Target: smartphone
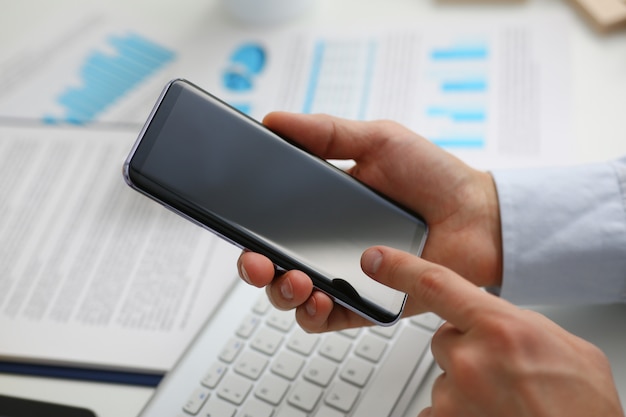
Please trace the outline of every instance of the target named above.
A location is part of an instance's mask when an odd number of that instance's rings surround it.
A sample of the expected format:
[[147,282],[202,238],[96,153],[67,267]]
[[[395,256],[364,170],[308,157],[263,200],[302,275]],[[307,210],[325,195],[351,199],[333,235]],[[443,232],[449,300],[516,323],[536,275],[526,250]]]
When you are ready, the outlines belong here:
[[286,138],[282,138],[251,118],[186,80],[176,79],[166,85],[123,166],[125,179],[130,186],[179,214],[240,247],[266,255],[281,270],[300,269],[309,275],[315,287],[332,297],[334,301],[381,325],[390,325],[400,318],[406,299],[406,294],[383,285],[367,276],[360,268],[360,258],[363,251],[372,245],[386,245],[419,255],[425,243],[428,227],[419,215],[396,204],[331,164],[305,151]]

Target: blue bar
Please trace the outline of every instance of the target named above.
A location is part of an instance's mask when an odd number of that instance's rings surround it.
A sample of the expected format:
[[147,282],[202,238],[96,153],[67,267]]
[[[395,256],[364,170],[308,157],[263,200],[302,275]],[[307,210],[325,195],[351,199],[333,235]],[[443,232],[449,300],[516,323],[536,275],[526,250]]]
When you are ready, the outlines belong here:
[[142,77],[146,76],[153,72],[163,64],[161,63],[150,64],[144,60],[138,60],[136,56],[120,55],[113,62],[121,69],[129,73],[136,74],[140,75]]
[[99,103],[92,99],[89,95],[85,94],[85,89],[68,89],[58,100],[59,104],[61,104],[71,113],[75,115],[83,114],[82,118],[85,118],[98,112],[103,108],[103,104]]
[[118,67],[115,63],[112,58],[100,59],[100,62],[94,61],[87,62],[83,68],[82,74],[83,72],[86,87],[95,83],[101,83],[107,85],[117,91],[123,91],[140,79],[145,77],[147,74],[134,74]]
[[317,87],[319,80],[325,47],[324,42],[318,41],[315,47],[310,77],[306,95],[304,100],[303,113],[311,113]]
[[132,77],[137,78],[142,78],[154,71],[154,67],[144,65],[132,57],[122,55],[112,57],[102,56],[95,57],[92,61],[91,65],[107,68],[112,73],[120,75],[120,78]]
[[69,89],[58,99],[58,103],[63,105],[68,111],[77,114],[82,113],[86,117],[89,115],[93,116],[103,110],[114,98],[100,95],[93,89],[81,88],[83,89]]
[[60,121],[58,117],[49,114],[45,114],[41,119],[44,124],[53,125],[55,125],[59,123]]
[[83,80],[84,89],[95,90],[103,96],[110,96],[117,95],[119,91],[123,90],[128,84],[123,75],[115,71],[115,67],[110,65],[108,58],[100,63],[93,60],[86,63],[81,72]]
[[428,116],[435,117],[447,117],[456,122],[484,122],[486,119],[486,114],[485,110],[479,109],[446,108],[444,107],[429,107],[426,112]]
[[65,116],[62,117],[64,121],[76,124],[84,123],[90,121],[92,116],[93,112],[84,109],[79,105],[77,106],[67,107]]
[[63,105],[67,109],[74,112],[83,111],[87,108],[91,108],[96,107],[87,99],[85,99],[84,90],[76,88],[72,88],[67,90],[63,95],[58,98],[58,103]]
[[487,82],[484,80],[477,79],[479,80],[453,80],[443,81],[441,85],[442,91],[447,92],[483,92],[487,90]]
[[437,145],[444,148],[464,148],[477,149],[485,147],[485,142],[484,138],[480,137],[441,137],[439,138],[431,138],[432,142]]
[[[83,68],[83,87],[73,91],[72,95],[80,96],[82,105],[94,110],[94,115],[103,110],[132,86],[132,82],[118,78],[116,74],[107,70],[106,65],[99,67],[89,65]],[[71,90],[69,90],[59,98],[59,102],[67,106],[73,103],[77,106],[76,101],[79,97],[72,97],[71,100],[67,96]]]
[[66,108],[65,118],[79,121],[88,122],[94,119],[93,117],[100,109],[91,105],[85,98],[80,90],[74,90],[72,91],[68,91],[59,102]]
[[488,51],[486,46],[478,46],[476,47],[454,47],[446,49],[445,48],[439,49],[434,49],[431,53],[431,58],[434,60],[480,60],[488,58]]

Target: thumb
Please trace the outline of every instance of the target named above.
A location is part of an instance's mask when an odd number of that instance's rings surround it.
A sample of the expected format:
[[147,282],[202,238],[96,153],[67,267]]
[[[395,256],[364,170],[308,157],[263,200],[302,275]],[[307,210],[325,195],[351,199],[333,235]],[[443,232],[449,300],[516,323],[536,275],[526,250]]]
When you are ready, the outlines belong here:
[[461,331],[469,330],[477,318],[486,309],[492,310],[501,308],[502,300],[487,293],[454,272],[444,267],[427,261],[405,252],[382,246],[377,246],[367,249],[363,254],[361,260],[361,266],[364,272],[374,279],[388,286],[407,293],[410,299],[422,310],[433,312],[454,325]]

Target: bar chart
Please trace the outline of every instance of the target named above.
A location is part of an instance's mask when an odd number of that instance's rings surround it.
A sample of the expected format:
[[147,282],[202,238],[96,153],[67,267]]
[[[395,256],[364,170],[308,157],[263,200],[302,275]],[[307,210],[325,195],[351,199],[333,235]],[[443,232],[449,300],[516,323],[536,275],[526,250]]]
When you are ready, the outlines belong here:
[[310,51],[308,76],[301,107],[297,110],[306,113],[327,113],[342,117],[361,120],[386,118],[395,120],[413,128],[439,146],[456,150],[478,150],[486,148],[490,119],[490,103],[493,99],[493,47],[484,35],[469,33],[468,40],[439,34],[423,37],[403,32],[392,32],[379,37],[343,38],[339,36],[317,39]]
[[489,68],[491,57],[489,45],[485,42],[468,42],[451,40],[428,46],[423,54],[423,74],[420,92],[422,98],[420,106],[421,125],[424,129],[423,133],[432,141],[441,147],[459,149],[483,149],[486,145],[486,133],[489,114],[488,109],[490,90]]
[[79,84],[66,87],[56,98],[57,107],[61,109],[61,114],[47,113],[43,118],[44,122],[51,124],[60,123],[83,124],[91,122],[152,74],[174,59],[175,53],[167,48],[163,47],[152,41],[135,33],[129,33],[121,35],[112,35],[107,38],[107,46],[110,50],[94,49],[87,54],[78,72]]

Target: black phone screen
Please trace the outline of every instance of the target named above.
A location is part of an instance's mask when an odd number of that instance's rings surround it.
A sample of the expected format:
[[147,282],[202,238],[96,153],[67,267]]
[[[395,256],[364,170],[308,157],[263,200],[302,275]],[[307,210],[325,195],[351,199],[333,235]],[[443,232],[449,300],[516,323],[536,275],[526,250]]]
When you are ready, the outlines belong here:
[[403,308],[406,295],[368,278],[359,267],[362,251],[373,245],[385,245],[420,254],[428,230],[419,216],[398,206],[328,163],[300,149],[206,92],[183,80],[176,80],[168,85],[126,164],[127,182],[150,196],[241,246],[265,254],[283,269],[299,268],[308,273],[317,287],[333,296],[337,301],[382,324],[387,324],[396,320]]

